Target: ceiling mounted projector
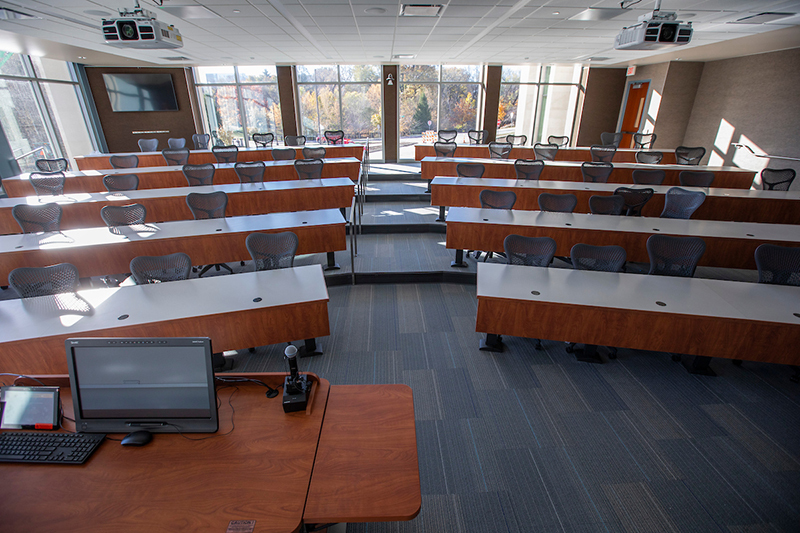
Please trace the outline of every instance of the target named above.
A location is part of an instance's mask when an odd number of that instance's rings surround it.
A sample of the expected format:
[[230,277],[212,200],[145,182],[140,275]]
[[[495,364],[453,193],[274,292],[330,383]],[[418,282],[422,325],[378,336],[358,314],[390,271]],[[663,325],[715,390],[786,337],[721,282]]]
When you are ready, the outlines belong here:
[[120,48],[161,49],[174,49],[183,47],[183,42],[179,31],[173,26],[157,21],[155,14],[140,7],[137,0],[134,10],[119,9],[119,18],[103,19],[103,31],[105,43]]
[[678,21],[676,12],[660,12],[661,0],[656,1],[656,7],[652,13],[640,16],[637,24],[622,29],[615,39],[615,50],[653,50],[672,46],[689,44],[693,31],[691,22],[685,23]]

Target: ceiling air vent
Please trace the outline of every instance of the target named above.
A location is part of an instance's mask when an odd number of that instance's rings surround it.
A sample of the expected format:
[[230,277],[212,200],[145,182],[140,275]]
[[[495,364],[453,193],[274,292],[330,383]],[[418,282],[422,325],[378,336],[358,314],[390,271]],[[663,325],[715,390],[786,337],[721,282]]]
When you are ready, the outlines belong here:
[[436,17],[440,15],[443,5],[433,5],[411,4],[401,4],[400,16],[425,17]]
[[183,56],[172,56],[170,57],[163,57],[160,59],[171,61],[190,61],[190,58]]
[[730,22],[732,24],[761,24],[771,22],[796,15],[796,13],[780,12],[763,12],[758,14],[752,15]]
[[608,57],[601,57],[597,56],[599,57],[590,57],[589,56],[588,61],[597,62],[606,61],[612,58]]

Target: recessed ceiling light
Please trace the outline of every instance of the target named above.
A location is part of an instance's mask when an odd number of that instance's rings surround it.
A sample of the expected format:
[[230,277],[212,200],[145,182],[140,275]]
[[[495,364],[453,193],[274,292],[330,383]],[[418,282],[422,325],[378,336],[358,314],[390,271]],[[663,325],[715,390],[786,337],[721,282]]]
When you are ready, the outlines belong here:
[[78,59],[86,59],[86,56],[78,56]]
[[392,56],[395,59],[411,59],[415,58],[415,54],[396,54]]
[[0,19],[4,20],[23,19],[35,19],[40,18],[29,14],[2,7],[4,8],[0,8]]
[[237,14],[242,12],[241,11],[237,9],[235,9],[234,8],[233,13]]
[[382,14],[386,13],[386,9],[381,7],[370,7],[366,9],[365,8],[365,13],[376,15]]
[[375,55],[377,56],[373,56],[373,58],[383,58],[386,56],[380,55]]
[[402,4],[401,7],[400,16],[432,17],[436,17],[440,15],[443,5],[439,4],[435,5],[409,4]]

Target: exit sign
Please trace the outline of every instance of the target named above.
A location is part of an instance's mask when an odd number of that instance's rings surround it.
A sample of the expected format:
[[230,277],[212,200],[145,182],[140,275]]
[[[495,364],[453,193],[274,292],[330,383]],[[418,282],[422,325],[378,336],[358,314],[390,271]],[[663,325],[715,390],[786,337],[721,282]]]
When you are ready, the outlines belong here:
[[627,67],[626,76],[631,76],[635,75],[636,71],[636,67],[635,65]]

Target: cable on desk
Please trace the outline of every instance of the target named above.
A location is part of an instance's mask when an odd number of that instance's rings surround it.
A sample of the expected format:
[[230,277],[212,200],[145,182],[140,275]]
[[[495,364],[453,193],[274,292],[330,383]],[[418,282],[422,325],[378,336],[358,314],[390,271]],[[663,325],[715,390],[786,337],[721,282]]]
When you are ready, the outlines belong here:
[[40,384],[40,385],[45,386],[43,382],[36,378],[22,374],[14,373],[0,373],[0,375],[7,376],[13,376],[16,378],[24,378],[29,379],[35,381]]
[[[267,388],[268,390],[266,394],[267,398],[275,398],[278,394],[278,389],[274,389],[268,385],[263,381],[251,378],[225,378],[216,376],[215,379],[224,383],[239,383],[250,382],[258,384]],[[279,389],[281,386],[279,384]]]

